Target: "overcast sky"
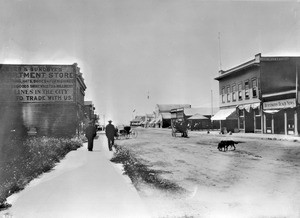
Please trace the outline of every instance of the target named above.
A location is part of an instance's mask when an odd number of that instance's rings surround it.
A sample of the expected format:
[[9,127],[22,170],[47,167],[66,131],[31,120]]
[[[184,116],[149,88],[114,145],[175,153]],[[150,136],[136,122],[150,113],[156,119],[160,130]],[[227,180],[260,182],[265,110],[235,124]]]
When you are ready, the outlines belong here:
[[[133,116],[152,112],[156,104],[181,103],[190,104],[194,107],[210,107],[212,98],[214,106],[218,106],[218,82],[214,80],[221,66],[225,70],[254,58],[255,54],[260,53],[264,56],[285,55],[300,55],[299,32],[299,4],[295,1],[284,2],[256,1],[241,2],[221,1],[178,0],[8,0],[0,0],[0,63],[21,64],[72,64],[76,62],[81,69],[87,87],[85,100],[92,100],[101,119],[111,119],[117,123],[128,123]],[[220,32],[220,40],[217,39]],[[213,98],[210,97],[213,90]]]

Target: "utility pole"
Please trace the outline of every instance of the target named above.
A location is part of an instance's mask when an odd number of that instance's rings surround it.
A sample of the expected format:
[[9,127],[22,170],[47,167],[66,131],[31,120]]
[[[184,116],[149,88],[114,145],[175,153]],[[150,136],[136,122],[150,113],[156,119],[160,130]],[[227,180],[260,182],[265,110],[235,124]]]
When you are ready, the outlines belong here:
[[211,90],[211,116],[213,116],[213,90]]
[[298,95],[299,83],[298,79],[299,81],[298,74],[298,69],[297,64],[298,66],[298,61],[296,61],[296,85],[295,83],[296,87],[296,107],[294,113],[294,135],[298,136],[298,117],[297,106],[299,105],[298,100],[299,96]]
[[221,34],[219,31],[218,35],[219,47],[219,62],[220,60],[219,65],[219,70],[222,70],[222,66],[221,53]]

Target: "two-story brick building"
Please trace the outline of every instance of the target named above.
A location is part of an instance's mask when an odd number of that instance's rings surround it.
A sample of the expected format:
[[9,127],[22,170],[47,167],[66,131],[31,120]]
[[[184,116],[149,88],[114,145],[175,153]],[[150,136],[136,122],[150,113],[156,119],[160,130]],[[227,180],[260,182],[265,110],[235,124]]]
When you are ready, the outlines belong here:
[[298,101],[296,100],[298,95],[298,67],[299,57],[262,57],[261,54],[257,54],[254,59],[237,66],[228,70],[219,72],[219,76],[214,79],[219,80],[220,100],[220,110],[211,120],[220,120],[221,126],[229,131],[257,132],[268,133],[291,134],[298,134],[298,128],[297,109]]

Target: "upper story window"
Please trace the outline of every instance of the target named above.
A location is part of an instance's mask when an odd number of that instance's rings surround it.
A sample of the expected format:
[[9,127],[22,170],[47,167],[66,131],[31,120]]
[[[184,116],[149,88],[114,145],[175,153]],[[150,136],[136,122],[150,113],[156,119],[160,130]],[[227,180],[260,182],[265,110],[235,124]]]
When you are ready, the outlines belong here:
[[238,84],[238,100],[243,100],[242,91],[242,84],[240,84],[242,83]]
[[254,78],[252,80],[252,94],[253,98],[259,97],[258,96],[258,87],[257,80],[258,79]]
[[245,82],[245,99],[249,99],[250,98],[249,87],[249,82],[247,79]]
[[222,88],[222,94],[221,92],[222,96],[222,103],[225,103],[225,87]]
[[227,102],[230,102],[230,86],[228,86],[227,89]]
[[236,101],[236,93],[237,89],[236,91],[236,85],[234,85],[236,84],[232,85],[232,101]]

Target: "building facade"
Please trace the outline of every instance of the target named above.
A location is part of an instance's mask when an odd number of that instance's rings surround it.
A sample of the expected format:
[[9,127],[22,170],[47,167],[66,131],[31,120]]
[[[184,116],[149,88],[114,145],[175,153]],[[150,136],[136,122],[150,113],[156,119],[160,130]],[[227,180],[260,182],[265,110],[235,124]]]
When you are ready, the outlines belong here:
[[84,98],[86,87],[80,69],[77,64],[69,65],[18,65],[2,64],[0,67],[0,74],[1,78],[0,87],[0,100],[1,122],[7,124],[6,128],[11,129],[17,129],[21,126],[27,130],[34,128],[38,135],[57,136],[65,136],[69,137],[78,133],[84,118]]
[[167,128],[171,126],[171,111],[172,109],[183,108],[191,108],[191,105],[189,104],[157,104],[155,108],[155,114],[156,122],[160,124],[159,127],[162,128]]
[[88,121],[92,121],[91,120],[95,121],[96,117],[95,113],[95,109],[94,105],[92,101],[84,101],[84,113],[85,117]]
[[287,134],[298,134],[298,121],[297,114],[299,101],[298,100],[298,67],[299,57],[262,57],[261,54],[257,54],[254,59],[228,70],[219,72],[219,76],[215,78],[219,83],[220,109],[211,120],[219,120],[222,127],[228,131],[257,132],[264,133]]

